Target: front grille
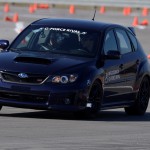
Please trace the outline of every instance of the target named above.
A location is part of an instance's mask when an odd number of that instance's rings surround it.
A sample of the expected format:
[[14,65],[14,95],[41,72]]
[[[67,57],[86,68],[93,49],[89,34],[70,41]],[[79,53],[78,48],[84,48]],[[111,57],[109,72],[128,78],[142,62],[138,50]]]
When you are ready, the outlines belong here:
[[1,91],[0,94],[0,98],[3,99],[14,101],[29,103],[42,104],[44,104],[48,102],[48,96],[34,95],[26,94],[18,93],[4,92]]
[[21,78],[18,76],[19,72],[1,72],[1,76],[3,80],[7,82],[11,82],[23,84],[40,84],[48,77],[43,75],[37,74],[26,74],[29,76],[26,78]]

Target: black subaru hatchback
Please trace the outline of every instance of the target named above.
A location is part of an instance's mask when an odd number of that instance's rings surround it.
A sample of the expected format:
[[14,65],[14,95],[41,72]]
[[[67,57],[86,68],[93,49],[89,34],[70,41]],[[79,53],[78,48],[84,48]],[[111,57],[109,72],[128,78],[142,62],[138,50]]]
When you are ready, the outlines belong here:
[[120,25],[104,23],[93,21],[66,19],[41,19],[30,24],[25,30],[21,32],[13,42],[9,46],[9,41],[5,40],[0,40],[0,47],[2,50],[0,54],[0,107],[5,106],[50,110],[60,110],[76,112],[85,111],[92,113],[96,113],[100,110],[116,108],[124,108],[126,113],[129,114],[143,115],[147,110],[150,94],[150,67],[146,56],[139,42],[133,29],[124,27]]

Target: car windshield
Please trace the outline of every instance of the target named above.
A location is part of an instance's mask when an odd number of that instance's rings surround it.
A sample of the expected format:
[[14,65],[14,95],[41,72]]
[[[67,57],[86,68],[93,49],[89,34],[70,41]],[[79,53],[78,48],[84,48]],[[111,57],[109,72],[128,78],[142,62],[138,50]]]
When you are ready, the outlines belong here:
[[9,49],[9,50],[14,51],[26,51],[43,52],[47,52],[56,54],[75,55],[83,57],[93,57],[96,55],[98,42],[99,34],[95,31],[86,30],[74,29],[66,28],[60,27],[62,28],[54,27],[43,27],[42,27],[33,26],[29,27],[19,35],[17,39],[13,42]]

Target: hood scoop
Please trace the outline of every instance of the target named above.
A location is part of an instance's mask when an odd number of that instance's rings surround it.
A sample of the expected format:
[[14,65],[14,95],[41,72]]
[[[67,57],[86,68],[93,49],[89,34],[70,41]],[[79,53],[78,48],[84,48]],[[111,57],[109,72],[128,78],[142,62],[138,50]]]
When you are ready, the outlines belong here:
[[52,63],[52,61],[48,59],[33,57],[17,57],[13,60],[16,62],[29,63],[35,64],[39,64],[48,65]]

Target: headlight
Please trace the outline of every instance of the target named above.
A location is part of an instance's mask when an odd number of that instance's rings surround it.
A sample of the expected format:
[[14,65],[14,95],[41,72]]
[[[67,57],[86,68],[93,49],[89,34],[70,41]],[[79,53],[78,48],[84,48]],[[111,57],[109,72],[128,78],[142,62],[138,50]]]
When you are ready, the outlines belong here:
[[69,80],[67,76],[61,76],[60,81],[60,82],[64,84],[68,83]]
[[55,83],[62,83],[63,84],[72,83],[76,81],[78,76],[74,74],[70,74],[72,75],[61,75],[63,76],[59,75],[58,75],[50,77],[49,78],[47,81],[48,82],[52,81],[50,82]]

